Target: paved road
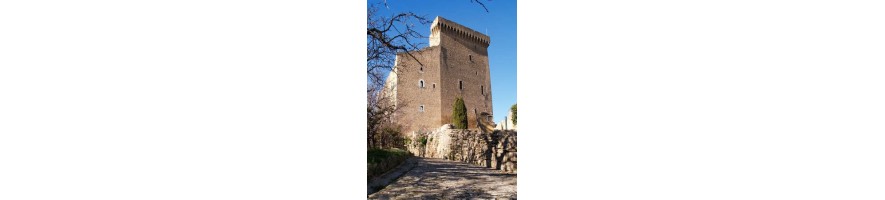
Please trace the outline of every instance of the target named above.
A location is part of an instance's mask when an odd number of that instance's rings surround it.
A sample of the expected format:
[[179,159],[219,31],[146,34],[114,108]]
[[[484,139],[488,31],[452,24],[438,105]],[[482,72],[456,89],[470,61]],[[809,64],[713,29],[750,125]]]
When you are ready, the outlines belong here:
[[439,159],[419,158],[417,166],[380,191],[369,196],[368,199],[516,199],[516,175],[503,173],[497,170],[475,166],[469,164]]

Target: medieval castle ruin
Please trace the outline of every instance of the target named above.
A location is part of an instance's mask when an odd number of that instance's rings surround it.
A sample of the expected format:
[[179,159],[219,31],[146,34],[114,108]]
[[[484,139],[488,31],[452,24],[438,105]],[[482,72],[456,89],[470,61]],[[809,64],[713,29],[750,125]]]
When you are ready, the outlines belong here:
[[463,98],[468,112],[468,129],[478,129],[482,127],[479,123],[485,121],[492,122],[492,105],[490,76],[488,54],[487,50],[491,39],[486,35],[441,17],[436,17],[431,26],[431,33],[429,37],[429,46],[420,50],[404,53],[399,53],[396,57],[395,67],[387,78],[385,85],[385,94],[394,102],[398,110],[394,117],[403,127],[403,134],[415,131],[435,130],[444,124],[451,124],[453,104],[458,97]]

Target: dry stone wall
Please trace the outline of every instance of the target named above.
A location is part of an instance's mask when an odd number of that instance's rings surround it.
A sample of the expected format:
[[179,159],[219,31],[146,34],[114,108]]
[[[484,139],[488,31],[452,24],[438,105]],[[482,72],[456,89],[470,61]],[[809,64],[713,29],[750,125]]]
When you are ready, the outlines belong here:
[[445,125],[441,128],[431,132],[414,132],[409,136],[410,140],[408,147],[409,151],[418,156],[432,158],[439,158],[458,161],[496,169],[511,173],[516,173],[516,140],[517,136],[516,131],[503,130],[499,130],[489,133],[482,132],[478,130],[452,129],[450,125]]

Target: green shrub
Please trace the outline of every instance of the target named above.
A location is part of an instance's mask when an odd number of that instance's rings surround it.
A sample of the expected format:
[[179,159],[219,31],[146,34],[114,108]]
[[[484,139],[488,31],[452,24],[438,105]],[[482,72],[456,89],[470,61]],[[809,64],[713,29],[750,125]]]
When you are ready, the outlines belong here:
[[512,119],[511,119],[513,124],[516,125],[517,123],[517,104],[513,104],[515,105],[512,105],[511,109],[510,109],[512,113]]
[[367,152],[367,159],[368,163],[373,164],[381,163],[382,162],[387,159],[394,157],[406,157],[411,154],[407,151],[399,149],[369,149]]
[[419,143],[420,142],[422,146],[426,146],[426,144],[428,141],[427,137],[423,136],[419,139]]
[[367,153],[367,179],[370,180],[395,168],[405,161],[408,158],[412,156],[410,152],[404,150],[398,149],[369,149]]
[[468,125],[467,113],[467,109],[462,98],[458,97],[455,101],[453,105],[452,123],[456,129],[466,129]]

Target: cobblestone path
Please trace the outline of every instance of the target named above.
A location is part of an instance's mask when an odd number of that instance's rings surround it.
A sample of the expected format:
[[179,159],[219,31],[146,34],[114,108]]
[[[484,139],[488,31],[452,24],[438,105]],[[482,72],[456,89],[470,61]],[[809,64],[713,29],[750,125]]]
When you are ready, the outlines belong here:
[[380,191],[369,196],[368,199],[516,199],[517,179],[516,174],[508,174],[492,169],[480,167],[469,164],[439,159],[419,158],[417,166]]

